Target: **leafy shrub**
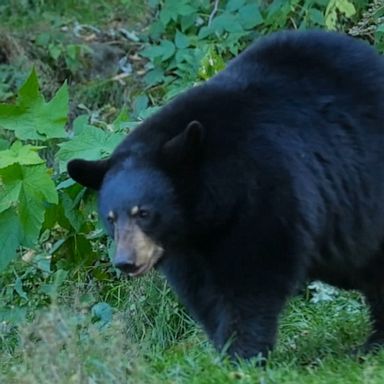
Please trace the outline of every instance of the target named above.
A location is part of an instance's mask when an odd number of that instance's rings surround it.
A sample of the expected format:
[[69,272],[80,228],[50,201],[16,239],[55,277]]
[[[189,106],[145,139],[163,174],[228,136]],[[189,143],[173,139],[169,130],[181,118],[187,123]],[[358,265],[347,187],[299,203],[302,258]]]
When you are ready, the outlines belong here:
[[[0,240],[1,247],[0,273],[6,284],[13,280],[12,289],[23,299],[23,287],[37,276],[30,271],[36,271],[47,288],[41,292],[49,298],[59,285],[65,271],[78,272],[85,268],[98,280],[110,278],[109,256],[110,246],[97,219],[94,195],[68,179],[65,168],[68,160],[77,156],[91,160],[108,156],[129,130],[156,110],[158,106],[188,87],[208,79],[223,68],[226,62],[244,48],[251,40],[278,29],[289,28],[305,29],[314,27],[347,30],[367,6],[368,1],[330,0],[274,0],[257,2],[250,0],[211,1],[207,0],[149,0],[154,18],[147,35],[140,36],[140,56],[146,60],[145,73],[142,79],[145,94],[138,94],[129,112],[125,108],[113,122],[107,124],[90,113],[79,116],[73,121],[68,121],[69,97],[66,82],[47,103],[40,90],[37,75],[34,69],[16,94],[14,103],[0,104],[0,127],[4,129],[0,134]],[[36,42],[39,47],[48,42],[48,54],[53,60],[61,57],[74,72],[86,54],[81,46],[66,46],[45,34],[41,34]],[[381,20],[383,9],[379,4],[374,10],[377,44],[382,44],[383,38]],[[7,266],[16,260],[22,260],[21,270],[29,268],[29,273],[14,277]],[[10,90],[5,87],[3,92],[8,100]]]

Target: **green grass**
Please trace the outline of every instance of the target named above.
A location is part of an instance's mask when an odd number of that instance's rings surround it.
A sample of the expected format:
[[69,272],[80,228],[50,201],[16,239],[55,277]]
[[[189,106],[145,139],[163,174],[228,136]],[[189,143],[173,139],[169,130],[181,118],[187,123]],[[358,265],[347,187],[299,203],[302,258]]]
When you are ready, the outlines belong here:
[[48,29],[48,24],[55,25],[63,25],[71,21],[101,25],[109,23],[112,20],[123,20],[132,24],[137,22],[141,22],[145,16],[147,6],[145,1],[131,0],[63,0],[59,1],[53,0],[32,0],[28,1],[20,0],[5,0],[0,3],[0,18],[2,25],[12,27],[13,30],[26,30],[31,31],[31,27],[41,26]]
[[67,81],[70,87],[72,105],[74,110],[80,103],[83,107],[79,113],[84,113],[85,109],[94,111],[99,110],[102,115],[116,115],[119,109],[131,103],[134,94],[139,92],[136,72],[145,63],[135,62],[133,74],[120,81],[115,80],[118,60],[126,53],[133,55],[141,47],[138,43],[123,37],[119,31],[138,33],[148,24],[150,11],[146,1],[138,0],[64,0],[60,1],[50,0],[0,0],[0,103],[12,99],[13,95],[27,77],[32,67],[35,67],[39,75],[43,93],[48,97],[52,96],[63,82]]
[[[137,280],[119,280],[103,265],[68,270],[67,281],[62,285],[56,281],[56,274],[19,261],[0,275],[0,384],[103,383],[170,383],[202,384],[217,383],[298,384],[302,383],[327,384],[347,383],[384,384],[384,351],[376,355],[356,356],[350,352],[363,343],[370,330],[367,309],[361,297],[355,293],[338,292],[325,301],[314,302],[309,296],[299,296],[292,299],[281,317],[278,342],[264,369],[258,367],[252,362],[231,363],[213,348],[200,328],[189,316],[173,294],[163,278],[154,273]],[[105,31],[122,27],[148,36],[148,6],[141,0],[0,0],[0,52],[6,53],[6,61],[0,65],[0,101],[10,100],[33,64],[43,81],[43,90],[48,95],[55,92],[66,76],[70,74],[71,98],[75,110],[82,103],[83,107],[73,113],[84,113],[84,108],[102,120],[124,105],[131,105],[141,84],[134,78],[122,83],[113,80],[113,76],[88,78],[87,54],[79,53],[73,62],[54,60],[45,47],[36,45],[36,40],[46,40],[65,57],[68,45],[76,43],[71,33],[76,23],[93,25]],[[134,53],[141,48],[135,43],[120,39],[127,51]],[[105,313],[95,313],[99,304],[107,303]],[[52,271],[60,268],[60,260],[52,260]],[[138,62],[136,71],[142,69],[144,62]]]
[[[2,330],[3,345],[0,360],[0,383],[7,383],[159,383],[312,383],[382,383],[384,379],[384,351],[376,355],[354,356],[350,352],[362,343],[369,332],[367,309],[358,294],[339,292],[331,300],[315,303],[301,296],[292,299],[281,319],[279,337],[276,349],[271,355],[265,369],[256,367],[254,363],[242,361],[234,365],[213,349],[202,331],[190,318],[176,299],[163,279],[154,274],[134,281],[117,281],[102,293],[98,288],[77,285],[76,294],[69,285],[48,309],[30,311],[33,319],[20,323],[16,330]],[[113,316],[105,324],[97,320],[92,313],[92,305],[105,299],[113,306]]]

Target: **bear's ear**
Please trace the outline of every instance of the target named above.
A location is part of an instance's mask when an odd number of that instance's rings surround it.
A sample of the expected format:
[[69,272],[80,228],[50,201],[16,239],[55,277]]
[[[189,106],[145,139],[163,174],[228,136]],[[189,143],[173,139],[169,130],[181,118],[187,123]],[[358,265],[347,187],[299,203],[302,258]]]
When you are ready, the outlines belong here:
[[165,143],[162,149],[162,153],[165,157],[167,161],[172,162],[182,162],[189,159],[193,159],[201,150],[203,146],[205,135],[205,129],[203,125],[198,121],[191,121],[183,131]]
[[67,170],[70,177],[80,184],[84,186],[95,190],[99,190],[101,186],[104,177],[110,166],[108,160],[89,161],[81,159],[75,159],[70,161],[67,165]]

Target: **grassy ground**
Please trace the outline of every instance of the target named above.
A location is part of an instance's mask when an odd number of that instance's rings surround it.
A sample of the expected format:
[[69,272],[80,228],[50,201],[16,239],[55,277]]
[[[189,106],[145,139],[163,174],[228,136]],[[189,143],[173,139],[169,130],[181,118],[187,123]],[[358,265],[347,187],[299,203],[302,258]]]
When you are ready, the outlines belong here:
[[[237,365],[231,364],[213,350],[204,335],[178,304],[163,279],[155,273],[134,282],[114,282],[114,288],[106,290],[106,296],[102,297],[97,289],[77,286],[75,293],[67,287],[68,296],[62,293],[55,304],[34,313],[34,320],[19,325],[17,345],[9,337],[13,330],[9,329],[8,339],[3,337],[2,355],[0,359],[0,383],[126,383],[283,383],[382,383],[384,379],[384,353],[357,357],[349,353],[362,343],[369,331],[366,308],[357,294],[336,292],[330,300],[317,302],[302,296],[292,299],[280,321],[280,332],[277,347],[271,356],[265,369],[258,368],[252,363],[241,362]],[[113,315],[98,316],[92,303],[105,299],[112,304]]]
[[[103,279],[92,278],[83,271],[75,277],[69,273],[60,279],[65,281],[61,286],[51,281],[53,277],[18,262],[0,277],[0,383],[8,384],[83,383],[182,383],[195,384],[224,383],[295,384],[306,383],[323,384],[351,383],[382,384],[384,380],[384,351],[376,355],[358,356],[349,353],[363,343],[370,330],[367,311],[361,297],[355,293],[329,292],[323,287],[305,293],[291,300],[281,319],[277,346],[264,369],[258,368],[253,362],[232,364],[213,349],[202,331],[187,314],[172,293],[164,280],[155,273],[137,280],[120,280],[105,271]],[[56,90],[65,77],[69,79],[74,114],[86,110],[103,116],[115,113],[112,109],[131,103],[136,89],[140,86],[136,80],[116,81],[112,73],[97,72],[86,51],[79,49],[87,39],[74,40],[70,32],[78,24],[95,26],[104,31],[122,29],[144,31],[151,14],[141,0],[64,0],[60,2],[49,0],[6,0],[0,4],[0,102],[12,100],[15,91],[34,64],[37,68],[46,94]],[[134,56],[138,48],[134,42],[119,39],[118,46]],[[95,42],[109,45],[112,34],[99,34]],[[78,48],[74,61],[66,60],[71,52],[68,47],[74,45]],[[55,289],[47,295],[47,286]],[[62,59],[51,61],[59,54]]]

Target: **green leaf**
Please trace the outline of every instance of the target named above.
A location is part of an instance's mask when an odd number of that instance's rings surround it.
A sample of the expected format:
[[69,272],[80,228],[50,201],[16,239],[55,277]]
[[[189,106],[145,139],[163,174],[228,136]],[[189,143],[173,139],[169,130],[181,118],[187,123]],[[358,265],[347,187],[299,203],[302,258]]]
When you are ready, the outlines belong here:
[[0,188],[1,192],[0,197],[0,213],[10,207],[15,207],[18,214],[21,231],[21,243],[26,246],[32,246],[37,239],[41,229],[47,203],[58,204],[58,198],[55,186],[49,175],[46,166],[41,164],[36,165],[24,166],[18,164],[14,164],[6,168],[0,169],[0,175],[1,183]]
[[67,277],[68,273],[69,272],[62,269],[59,269],[53,274],[52,279],[52,283],[42,285],[40,289],[40,292],[44,293],[52,297],[58,296],[57,295],[57,293],[59,288],[64,282]]
[[147,86],[153,86],[157,84],[162,82],[164,79],[164,71],[160,68],[158,67],[148,72],[144,77],[144,81]]
[[66,50],[67,58],[68,58],[73,61],[75,61],[77,60],[80,53],[80,46],[77,44],[69,44],[66,46]]
[[212,29],[211,26],[204,26],[199,30],[198,37],[200,40],[204,39],[210,35],[214,33],[213,27]]
[[76,208],[76,204],[66,193],[62,193],[60,197],[61,204],[64,211],[65,216],[68,220],[70,224],[75,230],[76,232],[80,232],[81,226],[82,226],[84,221],[82,215],[81,216]]
[[41,106],[36,111],[36,124],[41,124],[38,126],[38,132],[46,135],[47,139],[56,138],[62,138],[68,136],[64,128],[67,122],[69,106],[69,101],[68,88],[66,83],[64,83],[51,100],[50,102],[39,105]]
[[14,284],[14,288],[17,294],[22,298],[26,300],[28,300],[28,297],[26,293],[23,288],[23,286],[22,279],[19,277],[17,277],[15,282]]
[[337,0],[336,2],[336,6],[341,13],[344,13],[347,18],[349,18],[355,14],[357,12],[353,3],[347,0]]
[[356,13],[355,5],[348,0],[330,0],[325,12],[325,24],[328,29],[332,30],[336,30],[337,21],[338,17],[338,12],[343,13],[348,19]]
[[140,95],[135,99],[133,107],[134,113],[137,116],[148,107],[149,100],[147,96],[145,95]]
[[150,37],[154,40],[159,40],[164,32],[165,32],[165,27],[161,21],[160,20],[156,20],[158,21],[154,21],[149,27],[149,31],[148,32]]
[[10,147],[10,143],[8,142],[9,141],[1,138],[0,139],[0,150],[4,150],[9,148]]
[[82,121],[82,125],[78,125],[77,130],[81,132],[73,137],[74,138],[64,143],[59,144],[60,149],[57,154],[57,158],[59,159],[59,166],[60,172],[64,172],[66,169],[66,163],[71,159],[79,157],[88,160],[96,160],[105,157],[110,154],[126,135],[118,133],[108,132],[90,125],[86,121]]
[[160,20],[165,27],[171,20],[173,15],[168,9],[165,8],[164,7],[160,13]]
[[212,46],[203,58],[202,58],[198,72],[199,77],[203,79],[203,80],[207,80],[212,77],[217,73],[225,68],[225,63],[222,57],[218,55],[214,47]]
[[235,15],[228,13],[222,13],[224,14],[220,15],[213,19],[211,27],[215,31],[220,34],[224,31],[231,32],[239,32],[243,31],[243,29],[240,23],[237,15]]
[[308,11],[308,13],[310,18],[315,24],[323,26],[325,23],[325,21],[324,16],[322,12],[314,8],[313,8]]
[[159,4],[160,0],[148,0],[148,5],[152,8],[157,7]]
[[166,25],[172,20],[176,22],[179,16],[184,16],[196,13],[196,9],[188,4],[188,0],[165,0],[164,5],[161,11],[159,16],[162,23]]
[[160,44],[161,45],[153,46],[149,47],[141,51],[140,54],[145,57],[149,58],[153,60],[160,59],[160,61],[165,61],[171,57],[172,57],[175,52],[175,45],[170,41],[166,40],[162,40]]
[[182,31],[185,32],[191,27],[195,24],[196,18],[196,14],[191,14],[183,16],[182,16],[180,20],[180,26]]
[[178,30],[176,32],[175,40],[175,44],[177,48],[182,49],[186,48],[190,45],[190,41],[188,36],[182,33]]
[[17,180],[5,179],[6,183],[4,183],[4,175],[2,179],[0,172],[0,213],[8,209],[8,208],[17,206],[17,205],[21,190],[21,185]]
[[73,265],[81,265],[85,266],[94,265],[95,260],[99,260],[100,256],[93,248],[91,243],[84,235],[76,233],[72,236],[67,237],[59,249],[58,249],[56,254],[59,261],[56,265],[60,268],[67,269],[72,268],[73,270]]
[[51,57],[55,60],[57,60],[60,56],[62,54],[63,50],[62,46],[59,45],[55,43],[56,44],[52,43],[48,45],[48,50]]
[[2,322],[4,321],[13,325],[16,325],[24,323],[25,325],[25,321],[27,317],[27,308],[23,307],[24,308],[10,306],[6,307],[1,306],[0,309],[0,321]]
[[192,64],[190,65],[192,66],[188,67],[187,72],[193,73],[193,65],[197,63],[196,62],[192,63],[195,57],[191,51],[191,49],[179,49],[176,53],[175,58],[177,65],[178,69],[182,69],[182,67],[181,63],[186,62]]
[[75,184],[76,182],[72,179],[69,178],[59,183],[56,187],[57,190],[64,189],[65,189]]
[[104,302],[99,302],[93,306],[91,310],[93,318],[97,321],[100,322],[100,326],[104,326],[111,322],[112,318],[112,309],[110,305],[108,303]]
[[11,208],[7,210],[0,213],[0,271],[3,271],[6,267],[16,256],[16,251],[21,239],[21,230],[18,216],[15,209]]
[[14,132],[16,137],[23,140],[44,140],[54,138],[62,138],[67,136],[66,132],[64,128],[67,121],[68,107],[68,91],[66,83],[62,86],[50,102],[46,103],[42,95],[39,90],[39,84],[35,70],[32,70],[30,75],[19,91],[16,104],[0,104],[0,126],[6,129]]
[[160,108],[159,106],[155,106],[153,107],[149,107],[141,112],[138,117],[139,117],[140,120],[144,120],[148,118],[153,114],[160,110]]
[[44,160],[40,158],[36,152],[44,147],[38,146],[40,147],[33,146],[28,144],[23,146],[22,143],[17,140],[11,147],[11,148],[6,150],[0,151],[0,168],[4,168],[10,165],[17,163],[24,165],[28,165],[39,164],[44,163]]
[[258,5],[254,4],[250,4],[243,7],[239,10],[239,14],[240,22],[244,29],[249,29],[254,28],[254,27],[263,23],[263,18],[259,10],[259,9]]
[[127,108],[122,108],[118,115],[112,123],[113,128],[114,132],[125,131],[125,133],[128,129],[128,125],[130,118],[129,112],[128,112]]
[[92,127],[89,123],[89,116],[85,114],[77,117],[73,122],[73,132],[75,136],[78,135],[90,127]]
[[245,4],[245,0],[229,0],[226,6],[226,10],[230,11],[231,12],[238,10]]
[[38,34],[35,39],[36,46],[37,45],[42,47],[46,47],[51,39],[51,35],[49,33],[45,32]]

